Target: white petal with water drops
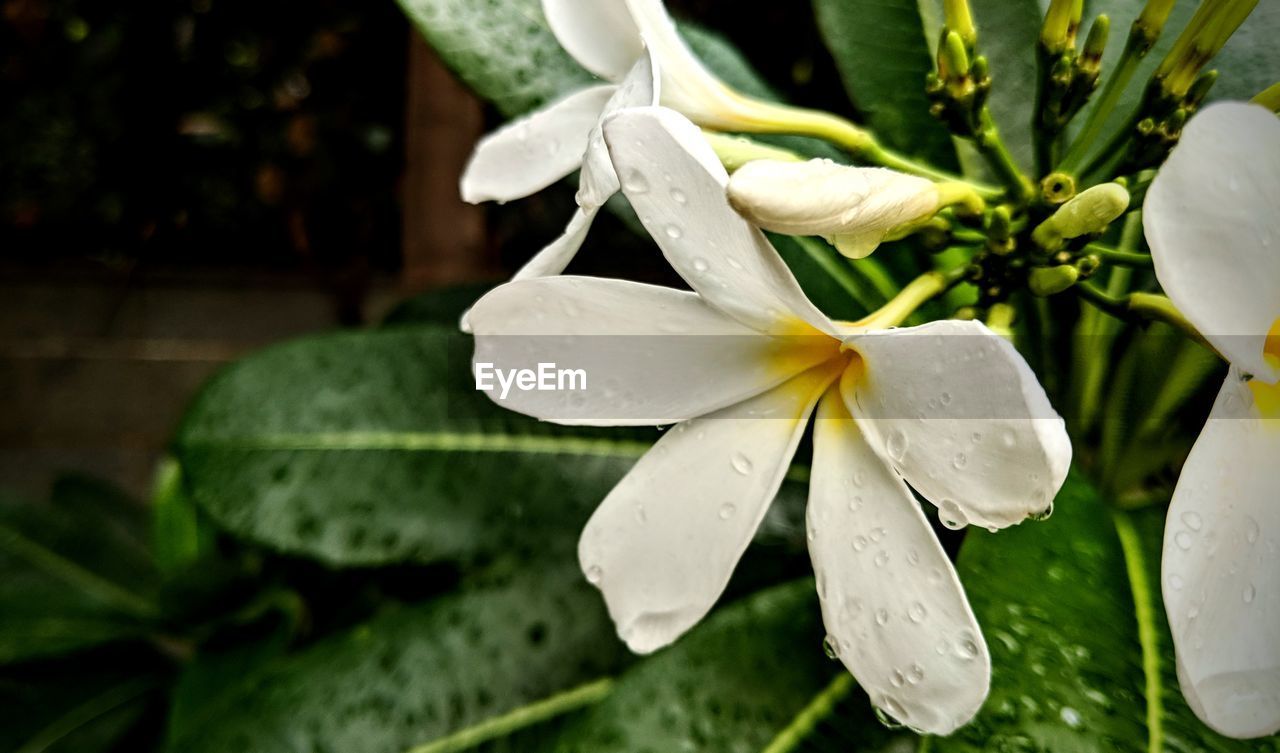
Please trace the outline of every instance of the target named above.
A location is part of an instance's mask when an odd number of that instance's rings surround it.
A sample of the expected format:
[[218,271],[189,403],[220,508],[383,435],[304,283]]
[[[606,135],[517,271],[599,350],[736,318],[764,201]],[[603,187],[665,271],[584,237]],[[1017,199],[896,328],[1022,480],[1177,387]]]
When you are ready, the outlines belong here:
[[743,323],[765,332],[793,334],[807,328],[833,334],[834,326],[804,295],[795,279],[763,234],[728,207],[724,191],[729,177],[698,128],[680,114],[666,108],[637,108],[623,111],[606,123],[605,136],[626,196],[672,266],[706,300]]
[[1189,121],[1178,143],[1154,180],[1145,199],[1143,221],[1158,279],[1173,303],[1219,352],[1243,370],[1274,384],[1280,377],[1280,363],[1268,363],[1263,354],[1267,334],[1280,318],[1280,169],[1280,119],[1263,106],[1229,101],[1208,106]]
[[[933,734],[947,734],[971,719],[987,695],[990,679],[990,659],[978,625],[951,564],[915,499],[902,481],[867,444],[835,389],[821,401],[815,428],[807,527],[815,533],[808,546],[818,582],[825,626],[836,653],[878,707],[909,726]],[[866,495],[867,503],[851,511],[847,501],[854,492]],[[874,555],[858,541],[875,540],[882,549]]]
[[643,50],[640,33],[627,7],[625,0],[542,0],[543,11],[550,27],[563,48],[586,69],[605,79],[617,80],[622,78]]
[[587,376],[586,390],[511,390],[503,401],[495,391],[486,393],[506,408],[561,424],[642,425],[667,424],[707,413],[759,394],[835,355],[834,341],[824,336],[778,338],[759,334],[718,311],[693,293],[621,280],[562,276],[521,280],[502,285],[480,299],[467,317],[477,339],[473,363],[489,363],[500,369],[537,369],[540,363],[554,364],[561,369],[581,369]]
[[1262,419],[1251,390],[1234,367],[1222,388],[1210,416],[1182,470],[1167,516],[1162,565],[1163,595],[1176,651],[1181,689],[1196,714],[1214,729],[1234,737],[1255,737],[1280,731],[1280,474],[1275,466],[1280,454],[1280,418]]
[[576,200],[580,207],[589,210],[599,208],[620,189],[619,179],[612,163],[603,135],[603,123],[613,115],[627,108],[656,105],[658,87],[656,63],[646,50],[640,57],[605,106],[598,121],[591,130],[583,161]]
[[461,195],[466,202],[475,203],[493,200],[503,202],[528,196],[567,176],[581,166],[589,134],[616,88],[612,85],[599,85],[577,91],[506,125],[482,139],[476,147],[460,181]]
[[[711,415],[678,425],[667,432],[600,504],[584,530],[579,545],[579,559],[585,574],[599,574],[593,581],[602,592],[620,637],[637,653],[648,653],[669,644],[701,619],[718,599],[782,482],[816,399],[836,376],[830,369],[813,369],[774,390]],[[644,505],[646,521],[637,524],[634,507]]]
[[939,321],[917,327],[880,331],[847,337],[844,344],[862,356],[862,372],[852,369],[841,383],[845,401],[862,426],[872,447],[892,464],[914,488],[940,508],[944,522],[956,528],[967,523],[995,529],[1015,524],[1032,515],[1046,512],[1065,479],[1073,452],[1064,426],[1028,365],[1010,344],[976,321]]

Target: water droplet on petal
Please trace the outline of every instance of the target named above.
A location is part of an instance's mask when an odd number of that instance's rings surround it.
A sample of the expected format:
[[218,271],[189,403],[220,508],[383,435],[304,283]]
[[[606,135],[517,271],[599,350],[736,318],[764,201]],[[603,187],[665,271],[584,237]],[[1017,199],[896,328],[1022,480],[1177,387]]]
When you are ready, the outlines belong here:
[[1244,588],[1242,596],[1244,603],[1249,604],[1253,602],[1256,596],[1256,589],[1251,583]]
[[944,391],[940,396],[941,405],[946,406],[951,404],[953,400],[951,393]]
[[919,623],[923,621],[927,613],[925,606],[920,602],[915,602],[908,608],[908,616],[911,621],[915,623]]
[[852,542],[852,546],[855,552],[860,552],[864,550],[867,544],[866,538],[862,536],[855,536]]
[[731,460],[731,464],[735,471],[742,475],[749,475],[753,469],[753,462],[744,454],[739,452],[734,454]]
[[875,620],[878,625],[882,626],[886,625],[889,620],[889,612],[882,608],[876,611],[875,616]]
[[954,647],[954,654],[960,659],[966,661],[970,661],[976,658],[979,652],[979,648],[975,640],[970,636],[964,635],[956,643]]
[[735,514],[737,508],[731,503],[725,503],[720,508],[718,514],[721,520],[727,520]]
[[900,720],[905,719],[906,715],[905,711],[897,701],[890,697],[886,696],[881,698],[879,702],[875,704],[875,711],[878,721],[887,728],[894,729],[901,728],[903,725]]
[[1180,531],[1174,536],[1175,543],[1179,548],[1185,551],[1190,549],[1192,545],[1192,535],[1186,531]]
[[640,195],[647,193],[649,189],[649,184],[645,175],[637,170],[632,170],[625,179],[624,184],[625,190],[629,193]]
[[589,583],[596,584],[601,582],[603,575],[602,567],[593,565],[586,569],[586,577]]
[[958,453],[953,459],[953,465],[957,470],[962,469],[967,465],[967,456],[963,453]]
[[665,232],[668,237],[672,239],[680,239],[683,235],[683,229],[679,226],[675,224],[670,224],[665,227]]
[[644,524],[643,523],[647,522],[647,513],[643,505],[636,505],[635,510],[635,517],[638,523]]
[[904,458],[907,450],[908,440],[905,434],[900,430],[894,430],[888,437],[886,449],[891,459],[897,462],[901,462]]
[[1062,721],[1072,728],[1078,728],[1083,724],[1083,720],[1079,712],[1070,707],[1064,706],[1060,712],[1060,717]]
[[1169,585],[1174,591],[1179,590],[1184,586],[1184,581],[1182,577],[1176,574],[1172,574],[1169,578]]
[[1187,512],[1182,514],[1181,518],[1184,524],[1190,529],[1194,531],[1199,531],[1202,526],[1202,520],[1200,515],[1194,512]]
[[916,663],[909,668],[907,675],[908,681],[913,685],[917,684],[923,680],[925,675],[923,667],[920,664]]
[[670,195],[673,201],[680,205],[684,205],[687,204],[687,197],[684,192],[677,188],[671,188]]
[[1016,443],[1016,435],[1012,430],[1006,429],[1001,436],[1001,443],[1007,448],[1011,449],[1015,447]]
[[882,567],[888,563],[889,555],[887,551],[883,550],[877,553],[874,559],[874,564],[878,567]]
[[857,512],[862,507],[863,501],[862,496],[855,496],[849,501],[848,508],[850,512]]
[[1246,517],[1246,537],[1247,543],[1252,544],[1256,543],[1260,534],[1259,524],[1252,517]]
[[823,650],[827,658],[834,660],[838,658],[838,642],[830,634],[824,637],[822,644]]
[[901,670],[894,669],[890,675],[889,680],[894,687],[902,687],[907,680]]
[[700,272],[706,272],[709,268],[709,264],[705,259],[698,257],[693,260],[692,264],[695,271]]

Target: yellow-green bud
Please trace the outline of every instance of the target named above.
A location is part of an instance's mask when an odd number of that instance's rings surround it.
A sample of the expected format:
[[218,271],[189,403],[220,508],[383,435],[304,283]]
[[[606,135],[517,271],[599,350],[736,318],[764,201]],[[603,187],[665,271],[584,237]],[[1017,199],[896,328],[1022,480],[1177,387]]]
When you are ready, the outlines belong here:
[[943,48],[940,52],[940,72],[943,68],[942,61],[946,63],[946,74],[942,78],[950,80],[958,80],[968,76],[970,68],[969,58],[963,42],[959,34],[954,31],[948,31],[944,38]]
[[1184,102],[1185,106],[1193,110],[1197,109],[1205,99],[1218,78],[1218,71],[1215,69],[1203,73],[1196,79],[1187,92]]
[[1141,27],[1145,33],[1149,35],[1153,41],[1163,28],[1175,4],[1175,0],[1148,0],[1134,25],[1136,27]]
[[1075,7],[1080,0],[1051,0],[1041,29],[1040,42],[1048,50],[1053,53],[1059,53],[1073,46],[1074,38],[1074,32],[1071,28],[1073,15],[1077,20],[1080,16],[1075,13]]
[[1113,221],[1119,217],[1127,210],[1130,198],[1127,190],[1116,183],[1105,183],[1085,190],[1063,205],[1050,217],[1033,231],[1032,239],[1045,250],[1052,252],[1061,248],[1066,240],[1102,232]]
[[1082,51],[1082,67],[1094,71],[1098,69],[1109,36],[1110,26],[1110,19],[1105,13],[1097,17],[1091,26]]
[[969,5],[968,0],[944,0],[943,4],[944,8],[945,23],[947,28],[958,33],[968,49],[972,49],[976,42],[977,35]]
[[1079,272],[1074,266],[1066,265],[1049,267],[1036,267],[1029,271],[1028,278],[1028,286],[1033,295],[1045,297],[1060,293],[1072,287],[1079,280]]
[[1256,95],[1251,100],[1253,103],[1261,105],[1271,110],[1271,111],[1280,113],[1280,82],[1277,82]]

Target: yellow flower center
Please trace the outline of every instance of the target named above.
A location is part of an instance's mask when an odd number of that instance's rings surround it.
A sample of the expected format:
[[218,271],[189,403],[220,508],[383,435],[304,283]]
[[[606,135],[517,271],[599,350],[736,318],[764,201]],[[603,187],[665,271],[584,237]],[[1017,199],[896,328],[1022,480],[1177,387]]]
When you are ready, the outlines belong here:
[[1263,355],[1265,360],[1275,368],[1280,369],[1280,317],[1278,317],[1273,324],[1269,331],[1264,343]]

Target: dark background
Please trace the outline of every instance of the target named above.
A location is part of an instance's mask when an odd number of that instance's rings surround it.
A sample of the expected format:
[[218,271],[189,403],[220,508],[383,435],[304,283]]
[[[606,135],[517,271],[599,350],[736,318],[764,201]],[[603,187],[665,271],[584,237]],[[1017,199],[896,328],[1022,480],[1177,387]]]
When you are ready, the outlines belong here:
[[[155,463],[191,395],[218,366],[268,343],[322,329],[373,323],[406,296],[445,285],[500,280],[557,233],[572,210],[572,188],[561,186],[507,206],[470,207],[458,201],[455,182],[476,138],[501,121],[457,84],[412,31],[395,2],[197,0],[115,3],[80,0],[0,0],[0,483],[41,497],[57,473],[74,469],[105,477],[143,495]],[[848,107],[805,4],[691,0],[669,3],[674,13],[723,32],[755,62],[766,79],[802,102],[840,110]],[[650,277],[663,274],[656,255],[612,217],[604,216],[572,271]]]

